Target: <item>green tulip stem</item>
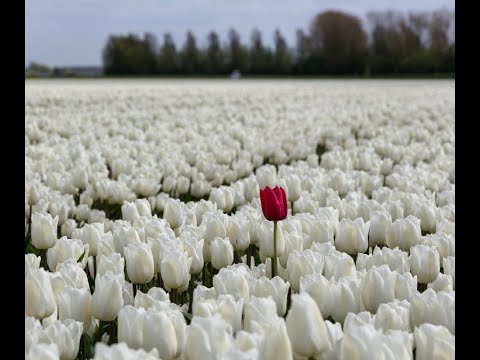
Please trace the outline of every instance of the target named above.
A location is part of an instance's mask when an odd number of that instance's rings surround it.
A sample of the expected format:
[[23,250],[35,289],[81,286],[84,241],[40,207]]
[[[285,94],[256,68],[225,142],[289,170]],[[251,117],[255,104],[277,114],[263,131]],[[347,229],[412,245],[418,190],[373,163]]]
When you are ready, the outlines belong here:
[[41,257],[41,267],[43,267],[45,271],[48,271],[47,260],[47,253],[48,249],[45,249],[40,252]]
[[294,214],[294,201],[291,201],[291,207],[292,217]]
[[171,289],[170,292],[170,301],[171,303],[175,303],[176,305],[177,301],[177,289]]
[[158,272],[157,279],[157,284],[159,288],[163,288],[163,280],[161,276],[161,274],[162,273]]
[[249,269],[251,269],[251,265],[252,249],[252,245],[249,245],[247,249],[246,262]]
[[192,313],[193,298],[194,286],[194,281],[193,277],[192,277],[189,283],[189,305],[188,312],[191,313]]
[[277,274],[277,240],[276,242],[277,236],[276,238],[277,232],[277,221],[274,221],[274,230],[273,234],[274,238],[274,256],[272,260],[272,280]]
[[97,268],[96,263],[96,256],[93,256],[93,279],[95,282],[96,271],[97,273],[96,266]]
[[132,283],[133,291],[133,298],[135,298],[137,290],[137,287],[135,283]]
[[202,285],[205,286],[206,286],[206,269],[207,265],[205,263],[204,266],[202,270]]

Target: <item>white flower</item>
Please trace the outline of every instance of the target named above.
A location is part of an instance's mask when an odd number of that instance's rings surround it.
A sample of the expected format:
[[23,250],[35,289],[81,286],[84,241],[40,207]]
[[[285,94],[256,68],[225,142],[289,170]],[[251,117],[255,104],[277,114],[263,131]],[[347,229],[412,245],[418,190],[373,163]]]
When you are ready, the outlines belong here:
[[363,310],[363,306],[361,294],[362,283],[361,279],[357,279],[352,277],[342,277],[337,282],[333,282],[331,288],[334,306],[331,309],[331,317],[337,322],[343,322],[349,312],[357,313]]
[[31,253],[27,254],[25,254],[25,278],[31,270],[38,270],[40,266],[40,262],[41,260],[40,256],[37,256]]
[[270,280],[265,275],[257,279],[251,278],[252,282],[250,286],[250,296],[261,297],[272,297],[276,304],[277,312],[279,316],[284,316],[286,312],[287,308],[287,296],[290,286],[289,282],[285,282],[281,277],[277,276]]
[[[328,332],[319,309],[313,299],[306,293],[291,295],[292,304],[286,319],[286,324],[288,333],[294,354],[298,356],[313,357],[326,350],[331,350],[330,344],[328,340]],[[303,329],[308,329],[308,331],[303,331]]]
[[216,237],[211,243],[211,249],[210,247],[211,255],[211,262],[213,267],[218,270],[232,264],[234,255],[233,252],[233,247],[228,238],[224,239],[220,238],[221,237]]
[[34,360],[38,359],[47,360],[56,360],[60,359],[60,351],[58,347],[55,343],[48,343],[50,344],[42,343],[33,344],[25,355],[25,360]]
[[192,260],[185,251],[175,250],[166,253],[161,260],[160,271],[164,284],[167,290],[172,289],[180,289],[178,290],[186,289],[190,280],[190,268]]
[[207,318],[194,317],[187,331],[186,356],[191,360],[204,359],[221,360],[232,344],[232,331],[231,326],[227,323],[218,315]]
[[25,276],[25,314],[41,320],[53,314],[57,307],[50,279],[49,273],[42,268],[38,270],[34,269],[30,269],[29,273]]
[[416,359],[420,360],[439,359],[455,359],[455,336],[451,334],[447,328],[443,326],[439,326],[426,323],[427,324],[422,324],[414,329],[414,333],[416,348]]
[[366,310],[375,314],[380,304],[389,302],[394,300],[394,296],[397,274],[391,271],[387,265],[381,265],[383,266],[373,268],[367,272],[363,280],[361,293],[363,303]]
[[324,264],[324,256],[320,254],[309,249],[299,252],[295,250],[289,255],[287,265],[288,279],[293,290],[298,292],[300,289],[300,281],[301,277],[311,274],[321,274],[323,270]]
[[150,247],[145,243],[138,244],[129,244],[124,250],[126,262],[128,278],[135,284],[143,284],[147,283],[152,280],[154,273],[154,267],[152,251]]
[[107,271],[111,271],[114,274],[119,274],[123,275],[125,266],[125,258],[121,257],[120,253],[113,253],[106,256],[102,254],[98,256],[96,260],[97,262],[97,267],[96,271],[97,271],[96,275],[104,276]]
[[395,222],[387,227],[386,239],[386,243],[388,247],[393,248],[398,246],[402,250],[406,251],[410,250],[410,247],[420,244],[421,239],[420,220],[410,215],[404,219],[395,220]]
[[432,282],[436,279],[439,274],[440,270],[440,258],[437,248],[423,245],[417,245],[410,248],[410,255],[408,260],[410,264],[411,273],[417,276],[419,282],[423,284],[427,284]]
[[248,224],[246,224],[246,219],[242,217],[237,217],[235,218],[231,218],[229,222],[227,231],[228,237],[236,249],[240,251],[246,250],[250,244],[250,233],[248,229]]
[[[274,254],[274,240],[273,236],[274,226],[272,221],[263,220],[261,224],[257,229],[260,242],[260,250],[262,254],[266,257],[273,258]],[[282,256],[285,249],[285,242],[282,228],[281,224],[277,224],[276,245],[277,249],[276,253],[277,257]]]
[[59,219],[58,216],[52,218],[50,214],[45,212],[33,212],[31,216],[31,238],[33,246],[38,249],[47,249],[53,246],[57,240],[57,227]]
[[112,359],[125,360],[133,359],[154,360],[158,360],[159,356],[158,352],[155,348],[148,352],[142,349],[135,350],[129,348],[127,344],[123,342],[111,345],[107,345],[101,342],[97,342],[95,345],[95,356],[92,360],[108,360]]
[[102,240],[102,236],[104,233],[104,225],[100,223],[95,223],[93,224],[85,224],[82,230],[80,238],[84,244],[89,244],[89,250],[91,256],[97,256],[99,242]]
[[72,319],[83,323],[83,333],[88,330],[92,316],[91,311],[91,306],[92,296],[89,290],[84,288],[79,289],[68,286],[57,296],[59,320]]
[[165,205],[165,208],[163,216],[168,222],[169,223],[171,228],[174,229],[178,228],[182,223],[183,219],[183,208],[179,200],[172,199],[168,199]]
[[455,289],[455,258],[454,256],[450,256],[446,258],[443,258],[443,262],[444,274],[449,275],[452,277],[453,283],[453,289]]
[[436,293],[433,289],[429,288],[422,293],[418,293],[412,296],[410,308],[410,323],[411,327],[418,326],[424,323],[429,323],[435,325],[442,325],[448,328],[451,333],[455,335],[455,292],[443,292]]
[[47,254],[47,263],[50,270],[54,272],[57,267],[57,264],[61,263],[69,259],[72,259],[76,261],[80,258],[85,250],[85,256],[81,263],[85,264],[88,257],[89,250],[89,246],[87,244],[85,247],[81,240],[75,239],[68,239],[64,236],[57,240],[54,246],[48,249]]
[[321,273],[309,274],[311,275],[302,276],[300,279],[300,293],[306,292],[314,299],[318,306],[323,318],[327,318],[331,315],[331,310],[334,305],[332,292],[330,287],[333,280],[329,282]]
[[188,257],[192,259],[190,270],[190,274],[198,274],[203,269],[204,263],[203,251],[204,243],[204,239],[199,240],[192,236],[186,236],[182,237],[183,243],[182,243],[185,250],[188,254]]
[[238,268],[222,268],[213,278],[213,284],[215,292],[218,296],[222,294],[230,294],[234,296],[236,300],[243,299],[245,304],[247,304],[249,300],[249,287],[246,279],[247,271],[243,266]]
[[91,306],[92,310],[92,315],[99,320],[108,321],[114,320],[117,316],[124,304],[122,293],[122,284],[124,280],[122,276],[116,275],[109,271],[108,271],[102,276],[96,276],[95,281],[95,290],[92,296],[92,302]]
[[79,349],[80,339],[82,335],[83,329],[82,323],[69,319],[62,321],[56,321],[49,325],[43,328],[44,341],[56,344],[59,350],[61,359],[73,360],[77,356]]
[[437,293],[441,291],[449,292],[453,291],[453,281],[451,276],[445,274],[439,273],[439,274],[435,280],[427,285],[428,288],[432,288]]
[[395,301],[381,304],[379,306],[374,317],[374,324],[376,329],[383,329],[383,331],[392,330],[400,330],[410,332],[409,314],[410,310],[410,303],[405,300],[400,301],[396,300]]
[[250,302],[244,305],[244,331],[254,332],[258,329],[256,328],[265,329],[269,324],[273,324],[279,317],[277,314],[276,304],[271,297],[262,297],[258,298],[252,295]]
[[340,221],[336,231],[335,247],[340,251],[353,255],[360,253],[364,253],[368,248],[368,232],[370,224],[369,221],[365,223],[362,218],[358,218],[353,221],[345,218]]
[[122,218],[123,219],[133,223],[138,217],[140,217],[138,210],[134,203],[130,202],[124,201],[123,205],[121,206]]
[[392,223],[392,218],[391,214],[387,211],[373,211],[370,215],[370,227],[368,236],[368,240],[369,246],[373,247],[376,245],[384,245],[386,242],[386,234],[388,226]]
[[288,334],[286,325],[283,319],[277,319],[264,326],[264,335],[260,344],[258,347],[258,359],[273,360],[293,360],[293,355],[291,343]]

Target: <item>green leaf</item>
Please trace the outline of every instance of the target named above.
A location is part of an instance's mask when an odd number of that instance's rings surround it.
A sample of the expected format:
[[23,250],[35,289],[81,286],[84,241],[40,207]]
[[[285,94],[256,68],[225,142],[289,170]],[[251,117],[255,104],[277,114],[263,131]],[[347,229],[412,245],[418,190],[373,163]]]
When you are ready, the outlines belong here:
[[77,261],[77,262],[81,262],[83,259],[86,253],[86,250],[84,250],[84,251],[80,257]]
[[192,314],[189,313],[184,311],[181,311],[184,316],[184,317],[186,321],[188,326],[191,322],[193,317]]

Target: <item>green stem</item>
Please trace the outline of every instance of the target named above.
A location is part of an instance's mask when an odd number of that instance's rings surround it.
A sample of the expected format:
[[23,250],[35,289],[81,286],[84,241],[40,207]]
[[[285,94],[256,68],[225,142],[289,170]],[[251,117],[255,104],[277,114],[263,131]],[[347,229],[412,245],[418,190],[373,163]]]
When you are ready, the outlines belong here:
[[192,277],[189,284],[189,305],[188,312],[191,313],[192,313],[193,296],[194,286],[194,278]]
[[277,240],[276,242],[277,236],[276,238],[277,232],[277,221],[274,221],[274,256],[272,260],[272,280],[277,274]]
[[251,265],[252,249],[252,245],[249,245],[247,249],[246,262],[249,269],[251,269]]

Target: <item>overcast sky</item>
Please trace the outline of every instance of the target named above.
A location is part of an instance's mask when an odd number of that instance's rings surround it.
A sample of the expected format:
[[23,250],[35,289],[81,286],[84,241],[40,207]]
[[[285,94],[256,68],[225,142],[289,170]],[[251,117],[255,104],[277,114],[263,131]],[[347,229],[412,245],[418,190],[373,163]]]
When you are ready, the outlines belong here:
[[242,42],[248,43],[252,29],[256,27],[261,30],[265,44],[272,44],[273,32],[278,27],[292,47],[295,41],[295,29],[300,28],[307,29],[309,22],[315,14],[330,9],[343,10],[363,17],[367,11],[391,9],[407,11],[412,10],[431,10],[441,8],[455,9],[455,0],[26,0],[25,64],[35,61],[51,66],[72,65],[101,65],[101,52],[106,40],[110,34],[125,34],[131,32],[141,35],[145,32],[152,32],[161,41],[164,32],[171,32],[178,46],[182,44],[188,29],[193,30],[200,45],[204,44],[207,33],[213,29],[220,34],[222,41],[226,40],[228,29],[233,27],[241,34]]

